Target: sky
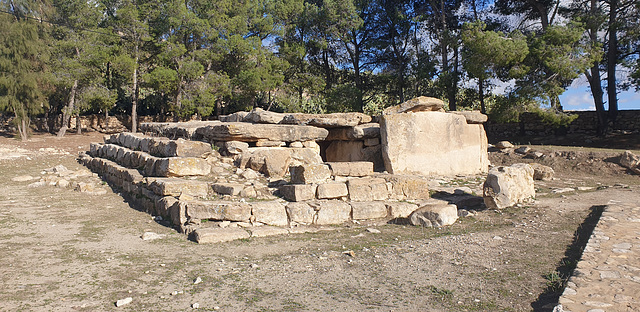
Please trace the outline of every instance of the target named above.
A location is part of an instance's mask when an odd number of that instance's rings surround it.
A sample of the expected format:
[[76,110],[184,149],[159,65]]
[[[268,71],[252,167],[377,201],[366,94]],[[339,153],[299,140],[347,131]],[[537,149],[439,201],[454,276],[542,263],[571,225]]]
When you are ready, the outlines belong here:
[[[563,106],[563,109],[567,111],[574,110],[595,110],[595,105],[587,83],[574,82],[571,87],[560,96],[560,100]],[[618,106],[619,110],[640,110],[640,92],[635,91],[632,87],[629,91],[623,91],[618,94]],[[605,91],[604,100],[607,101],[606,89]],[[605,108],[608,108],[605,103]]]

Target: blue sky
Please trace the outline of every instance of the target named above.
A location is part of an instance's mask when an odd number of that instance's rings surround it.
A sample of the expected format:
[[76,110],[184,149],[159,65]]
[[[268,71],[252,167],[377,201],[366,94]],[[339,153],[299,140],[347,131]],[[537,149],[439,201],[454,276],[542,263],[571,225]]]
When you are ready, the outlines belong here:
[[[588,85],[582,85],[581,83],[575,84],[575,83],[560,96],[560,99],[563,106],[564,110],[595,110],[595,106]],[[618,106],[619,110],[629,110],[636,109],[640,110],[640,92],[636,92],[633,88],[628,91],[623,91],[618,94]],[[605,103],[606,102],[606,92],[604,96]],[[608,106],[604,105],[608,109]]]

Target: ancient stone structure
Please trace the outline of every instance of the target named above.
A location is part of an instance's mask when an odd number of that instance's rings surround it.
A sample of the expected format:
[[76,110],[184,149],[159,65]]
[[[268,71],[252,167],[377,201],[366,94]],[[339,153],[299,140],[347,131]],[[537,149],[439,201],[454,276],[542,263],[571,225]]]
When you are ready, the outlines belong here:
[[[422,226],[442,226],[451,224],[457,219],[456,206],[429,199],[428,177],[433,174],[446,175],[483,173],[487,170],[487,144],[482,125],[473,122],[480,117],[471,113],[468,121],[464,115],[443,113],[435,100],[422,98],[388,111],[382,118],[382,127],[369,116],[359,113],[325,114],[321,115],[273,113],[258,109],[225,116],[219,121],[194,121],[182,123],[142,123],[139,128],[146,134],[122,133],[106,136],[103,143],[93,143],[88,153],[80,156],[80,161],[101,176],[148,212],[168,220],[181,231],[191,235],[197,242],[216,242],[248,237],[281,234],[315,225],[341,224],[348,221],[408,218],[416,210],[421,211],[413,217]],[[407,162],[415,161],[423,169],[418,170]],[[408,159],[397,161],[402,153],[409,154]],[[251,227],[248,232],[237,227]]]

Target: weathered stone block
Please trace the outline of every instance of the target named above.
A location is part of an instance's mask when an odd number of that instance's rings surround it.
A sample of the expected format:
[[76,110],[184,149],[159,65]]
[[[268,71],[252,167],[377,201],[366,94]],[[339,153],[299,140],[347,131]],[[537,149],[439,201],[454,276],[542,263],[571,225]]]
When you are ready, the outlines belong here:
[[286,205],[286,211],[288,216],[289,222],[297,224],[301,224],[308,225],[314,223],[316,216],[317,218],[315,209],[306,203],[297,202],[293,202]]
[[352,201],[362,201],[385,200],[388,198],[388,192],[385,179],[379,178],[354,178],[347,181],[347,185],[349,193],[349,199]]
[[535,189],[533,179],[534,170],[530,165],[520,163],[507,167],[503,166],[491,168],[483,187],[483,195],[485,204],[488,208],[495,209],[500,209],[512,206],[518,203],[527,201],[535,196]]
[[317,149],[313,148],[289,148],[291,154],[292,160],[290,166],[296,166],[304,164],[322,164],[323,162],[322,158],[320,154],[319,146]]
[[286,143],[282,141],[275,141],[267,139],[260,139],[255,142],[255,146],[258,147],[282,147],[286,146]]
[[327,148],[325,152],[325,157],[327,162],[346,162],[363,161],[363,151],[364,145],[363,141],[332,141]]
[[487,172],[489,162],[487,149],[488,145],[484,127],[480,124],[467,124],[463,116],[438,112],[418,112],[417,113],[382,115],[381,124],[382,152],[386,170],[394,174],[415,174],[427,176],[438,175],[477,174]]
[[236,155],[241,154],[247,152],[249,148],[249,144],[245,142],[235,141],[226,141],[228,142],[224,142],[224,147],[226,151],[229,155]]
[[418,205],[412,203],[404,202],[387,202],[386,205],[388,209],[391,218],[407,218],[414,211],[418,209]]
[[482,124],[488,120],[488,119],[487,115],[483,114],[479,111],[452,111],[448,112],[451,113],[463,116],[468,124]]
[[266,224],[276,226],[288,226],[288,220],[287,213],[285,207],[282,203],[275,201],[266,201],[264,202],[254,202],[250,204],[252,208],[252,215],[256,222],[260,222]]
[[388,211],[386,206],[384,202],[351,202],[352,212],[352,219],[357,220],[378,219],[387,217]]
[[211,170],[211,166],[205,159],[190,157],[171,157],[169,158],[157,158],[154,167],[155,176],[175,177],[188,176],[201,176],[209,174]]
[[332,182],[328,183],[320,184],[317,187],[317,199],[335,199],[347,196],[348,194],[348,190],[346,184],[341,182]]
[[329,134],[325,140],[330,141],[340,140],[344,141],[359,140],[363,140],[373,138],[380,138],[380,127],[378,123],[367,123],[351,127],[346,127],[329,129]]
[[285,116],[285,114],[274,112],[264,110],[260,108],[255,108],[245,116],[242,120],[244,122],[256,123],[271,124],[276,124],[280,123]]
[[248,222],[251,216],[251,207],[249,204],[241,202],[213,201],[207,201],[192,200],[188,201],[185,201],[186,207],[185,213],[187,218],[200,220],[207,219],[218,220],[239,221]]
[[331,178],[331,171],[327,165],[323,164],[303,164],[298,166],[292,166],[289,168],[291,176],[291,183],[298,184],[307,184],[320,183],[326,181]]
[[248,160],[246,166],[254,170],[262,173],[269,177],[274,177],[278,178],[283,177],[286,173],[292,160],[290,151],[286,148],[252,148],[249,155],[242,156],[244,160],[248,156]]
[[539,180],[548,181],[552,180],[555,172],[554,172],[553,168],[543,165],[536,163],[530,163],[529,165],[533,168],[534,172],[533,176],[534,180]]
[[298,184],[296,185],[284,185],[279,188],[279,190],[282,195],[287,201],[291,201],[295,202],[308,200],[315,199],[316,189],[316,185],[306,184]]
[[310,202],[310,206],[312,206],[317,212],[317,218],[315,224],[320,225],[341,224],[350,220],[351,212],[351,206],[347,203],[342,201],[336,200],[325,200],[321,201]]
[[283,124],[308,125],[323,128],[352,127],[361,124],[371,122],[372,118],[366,114],[351,112],[353,113],[343,113],[321,114],[308,114],[298,113],[286,115],[281,122]]
[[194,235],[195,241],[200,244],[209,243],[214,243],[225,242],[239,239],[248,238],[251,236],[246,230],[239,228],[200,228],[195,230]]
[[450,225],[455,223],[458,218],[457,210],[457,206],[452,204],[431,204],[422,207],[415,211],[410,215],[409,220],[412,225],[428,227],[437,227]]
[[373,174],[373,162],[356,161],[358,162],[327,162],[327,164],[331,169],[332,175],[337,176],[342,176],[363,177],[368,176]]
[[391,197],[398,200],[415,199],[427,199],[430,197],[429,190],[429,182],[427,178],[420,176],[392,175],[384,175],[384,179],[392,185]]

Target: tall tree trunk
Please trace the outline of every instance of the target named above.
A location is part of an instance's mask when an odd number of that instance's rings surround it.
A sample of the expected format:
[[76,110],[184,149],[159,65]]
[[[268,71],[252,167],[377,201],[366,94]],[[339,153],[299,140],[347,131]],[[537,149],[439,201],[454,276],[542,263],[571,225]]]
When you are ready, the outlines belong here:
[[21,138],[21,141],[26,141],[28,138],[28,129],[29,125],[28,121],[26,117],[23,117],[20,122],[20,125],[18,126],[18,130],[20,134]]
[[481,112],[482,114],[486,114],[486,110],[484,98],[484,80],[483,78],[479,78],[478,81],[479,101],[480,99]]
[[609,27],[609,49],[607,53],[607,88],[609,111],[609,120],[615,124],[618,112],[617,90],[616,85],[616,76],[617,54],[618,43],[617,42],[617,12],[618,0],[610,0],[610,8],[608,25]]
[[450,110],[455,111],[457,110],[457,99],[456,97],[457,93],[458,71],[458,59],[459,55],[457,46],[453,46],[454,52],[454,59],[453,70],[450,76],[451,77],[448,95],[449,106]]
[[103,127],[105,132],[108,133],[109,129],[109,114],[107,109],[105,109],[105,118],[104,125]]
[[76,116],[76,131],[78,135],[82,134],[82,125],[80,117],[80,116],[79,112]]
[[138,45],[137,41],[134,49],[135,59],[135,64],[133,75],[133,92],[132,101],[131,124],[131,132],[136,134],[137,130],[137,117],[138,95],[138,83],[137,79],[139,62],[138,49]]
[[71,89],[69,98],[67,106],[63,110],[63,116],[62,125],[57,134],[57,137],[63,137],[65,134],[69,126],[71,116],[74,109],[75,97],[78,85],[78,80],[76,79],[73,84]]

